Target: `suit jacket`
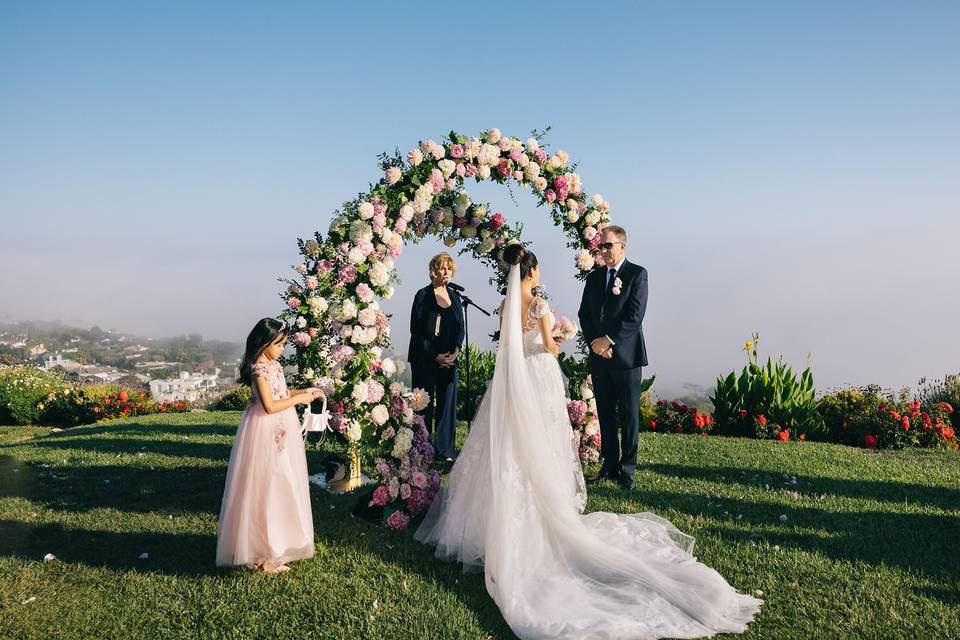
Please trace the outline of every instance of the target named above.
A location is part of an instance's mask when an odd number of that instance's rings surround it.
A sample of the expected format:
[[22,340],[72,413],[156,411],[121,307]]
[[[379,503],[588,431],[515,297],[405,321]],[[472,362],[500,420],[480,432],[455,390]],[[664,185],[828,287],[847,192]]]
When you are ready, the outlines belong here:
[[578,315],[584,337],[589,345],[594,339],[606,335],[615,343],[612,359],[607,359],[590,352],[590,365],[618,369],[630,369],[648,365],[642,326],[642,322],[646,311],[648,292],[648,277],[646,269],[625,260],[617,276],[622,282],[620,294],[606,293],[608,269],[604,267],[594,269],[587,278]]
[[[434,327],[430,322],[430,314],[437,307],[432,284],[417,291],[415,295],[411,311],[410,330],[411,335],[408,350],[408,361],[413,365],[434,363],[437,355],[452,349],[443,349],[439,339],[434,334]],[[448,287],[448,292],[451,298],[455,336],[455,349],[464,343],[465,327],[463,306],[460,294]],[[450,328],[444,326],[444,332]]]

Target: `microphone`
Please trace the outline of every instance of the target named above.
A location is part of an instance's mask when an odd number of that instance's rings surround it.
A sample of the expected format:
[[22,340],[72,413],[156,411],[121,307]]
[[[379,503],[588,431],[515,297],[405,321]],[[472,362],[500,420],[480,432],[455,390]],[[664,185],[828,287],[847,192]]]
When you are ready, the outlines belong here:
[[446,286],[453,290],[458,292],[462,292],[466,289],[462,286],[452,282],[448,282],[447,281]]

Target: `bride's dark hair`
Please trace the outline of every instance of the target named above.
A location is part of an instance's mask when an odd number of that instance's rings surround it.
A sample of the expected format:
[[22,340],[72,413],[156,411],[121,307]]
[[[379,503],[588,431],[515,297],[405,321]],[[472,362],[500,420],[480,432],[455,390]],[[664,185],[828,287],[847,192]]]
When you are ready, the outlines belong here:
[[530,271],[538,266],[538,261],[536,255],[532,252],[525,249],[522,244],[516,243],[508,246],[504,251],[503,256],[503,260],[510,265],[519,265],[521,278],[526,278]]

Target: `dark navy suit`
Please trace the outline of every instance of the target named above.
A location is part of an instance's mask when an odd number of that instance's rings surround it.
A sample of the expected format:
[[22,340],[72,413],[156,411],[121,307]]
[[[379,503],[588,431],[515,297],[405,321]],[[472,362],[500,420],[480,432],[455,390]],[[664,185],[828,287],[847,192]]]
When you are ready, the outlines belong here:
[[[596,268],[587,278],[578,315],[588,345],[596,338],[606,336],[614,343],[612,358],[607,359],[590,352],[589,362],[601,431],[601,455],[603,459],[601,474],[618,475],[632,484],[636,466],[640,420],[640,390],[642,382],[642,367],[648,364],[642,328],[642,322],[646,311],[648,291],[648,274],[643,267],[624,261],[612,281],[608,277],[608,268]],[[613,293],[611,284],[618,278],[621,282],[619,295]]]

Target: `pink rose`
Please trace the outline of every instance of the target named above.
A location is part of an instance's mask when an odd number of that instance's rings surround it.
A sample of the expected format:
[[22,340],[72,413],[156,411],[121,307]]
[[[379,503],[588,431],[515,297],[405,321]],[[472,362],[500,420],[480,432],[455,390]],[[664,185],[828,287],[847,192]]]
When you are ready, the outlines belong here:
[[358,297],[361,301],[369,303],[374,299],[374,292],[367,283],[362,282],[356,286],[356,293]]
[[331,261],[327,259],[323,259],[318,262],[317,267],[317,271],[318,275],[325,275],[331,271],[333,267]]
[[388,527],[394,530],[399,531],[404,529],[410,524],[410,518],[403,511],[396,511],[388,517],[386,522]]
[[292,297],[287,300],[288,307],[292,310],[297,310],[301,304],[301,302],[297,297]]
[[461,178],[465,176],[467,172],[467,166],[462,163],[457,163],[455,171],[456,175]]
[[309,290],[315,290],[318,285],[318,281],[316,277],[312,276],[308,276],[306,279],[306,285]]
[[391,500],[390,491],[386,486],[382,485],[376,488],[373,494],[371,503],[376,506],[381,507],[386,506]]
[[311,339],[316,338],[316,337],[319,333],[319,329],[315,327],[311,327],[308,331],[309,335],[310,335]]
[[302,348],[308,346],[311,341],[311,337],[308,333],[304,332],[296,332],[292,337],[293,342],[298,346]]
[[412,474],[411,483],[415,488],[424,489],[428,487],[428,480],[426,474],[421,471],[416,471]]
[[553,189],[547,189],[545,193],[545,199],[549,202],[553,202],[557,200],[557,196]]
[[503,214],[500,212],[496,212],[491,217],[489,225],[489,229],[493,232],[497,231],[499,229],[504,225],[505,221]]
[[506,159],[502,159],[499,163],[497,167],[498,174],[503,178],[507,178],[511,175],[511,171],[509,165],[509,161]]
[[463,145],[457,144],[453,144],[450,149],[450,156],[455,159],[463,157],[465,151]]
[[475,165],[471,164],[470,164],[466,166],[466,176],[468,177],[472,177],[476,176],[477,172],[477,169]]
[[405,500],[409,498],[411,494],[411,487],[408,483],[403,483],[400,487],[400,495],[399,493],[401,499]]
[[546,152],[542,149],[537,149],[534,153],[535,158],[538,164],[542,165],[546,162],[547,158]]

